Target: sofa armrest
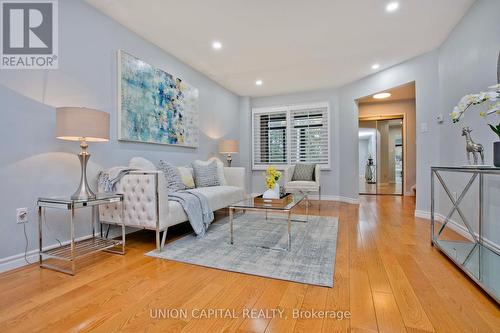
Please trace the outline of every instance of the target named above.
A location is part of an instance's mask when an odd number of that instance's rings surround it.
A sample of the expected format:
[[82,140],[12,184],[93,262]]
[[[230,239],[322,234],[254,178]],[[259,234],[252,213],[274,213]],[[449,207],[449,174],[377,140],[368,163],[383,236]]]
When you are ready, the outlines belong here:
[[246,184],[245,175],[246,171],[244,167],[224,167],[224,174],[226,181],[227,185],[242,188],[246,191]]
[[294,173],[295,166],[293,165],[287,165],[289,166],[285,166],[284,170],[284,174],[283,181],[284,185],[286,186],[287,183],[291,181]]
[[[104,222],[117,223],[123,223],[127,226],[140,227],[151,229],[163,229],[167,227],[167,221],[169,212],[168,197],[168,191],[164,175],[161,171],[130,171],[115,184],[115,192],[125,195],[122,204],[103,205],[99,210],[100,219]],[[123,219],[120,219],[120,210],[123,203]]]
[[319,187],[321,185],[320,182],[321,170],[321,166],[318,164],[315,165],[315,170],[314,177],[315,181]]

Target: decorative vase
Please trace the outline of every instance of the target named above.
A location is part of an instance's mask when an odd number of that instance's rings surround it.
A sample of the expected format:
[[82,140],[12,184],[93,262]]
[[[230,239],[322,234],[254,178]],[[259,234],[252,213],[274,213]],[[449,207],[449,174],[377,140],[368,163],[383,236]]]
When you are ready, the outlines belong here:
[[496,141],[498,142],[494,142],[494,155],[493,153],[494,164],[496,167],[500,167],[500,141]]
[[280,187],[278,183],[276,183],[273,189],[269,189],[264,192],[263,194],[263,198],[270,199],[279,199],[280,197]]

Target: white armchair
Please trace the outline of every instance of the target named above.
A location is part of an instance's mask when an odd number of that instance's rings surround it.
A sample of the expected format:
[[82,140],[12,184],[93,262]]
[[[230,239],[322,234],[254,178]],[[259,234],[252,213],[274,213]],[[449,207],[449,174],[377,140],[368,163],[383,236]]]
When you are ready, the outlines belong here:
[[308,195],[312,192],[319,192],[319,200],[321,200],[320,170],[320,165],[316,164],[314,172],[314,181],[304,181],[298,180],[294,181],[292,180],[295,168],[295,165],[290,166],[286,166],[284,170],[284,185],[286,193],[300,193],[304,194],[307,202],[309,201]]

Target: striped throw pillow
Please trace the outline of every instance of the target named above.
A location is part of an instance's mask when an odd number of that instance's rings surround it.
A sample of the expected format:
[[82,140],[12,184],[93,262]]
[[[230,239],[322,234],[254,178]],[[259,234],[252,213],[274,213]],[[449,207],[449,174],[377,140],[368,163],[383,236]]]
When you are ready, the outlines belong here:
[[163,160],[160,160],[158,167],[158,170],[162,171],[165,177],[167,185],[169,191],[174,192],[185,189],[186,187],[183,182],[179,170],[175,166],[170,163]]
[[217,164],[215,160],[207,164],[202,164],[195,162],[192,163],[194,174],[194,181],[197,188],[202,187],[219,186],[220,183],[217,172]]

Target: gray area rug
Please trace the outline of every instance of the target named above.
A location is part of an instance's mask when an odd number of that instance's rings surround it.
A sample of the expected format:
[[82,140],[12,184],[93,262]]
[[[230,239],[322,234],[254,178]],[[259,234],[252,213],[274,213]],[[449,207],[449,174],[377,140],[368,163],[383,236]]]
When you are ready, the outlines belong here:
[[[309,216],[308,223],[292,222],[292,247],[291,252],[266,249],[259,246],[272,247],[276,246],[285,248],[287,244],[287,221],[283,215],[270,215],[267,221],[263,212],[248,212],[242,215],[235,215],[234,226],[234,245],[230,245],[230,230],[228,217],[212,225],[204,238],[197,238],[193,233],[166,245],[162,253],[151,251],[145,255],[154,257],[236,272],[303,283],[324,286],[333,287],[333,278],[336,250],[338,223],[338,219],[333,217]],[[292,215],[292,218],[305,219],[306,216]]]

